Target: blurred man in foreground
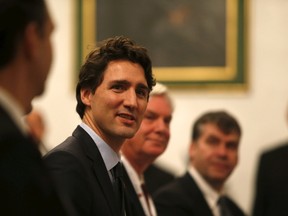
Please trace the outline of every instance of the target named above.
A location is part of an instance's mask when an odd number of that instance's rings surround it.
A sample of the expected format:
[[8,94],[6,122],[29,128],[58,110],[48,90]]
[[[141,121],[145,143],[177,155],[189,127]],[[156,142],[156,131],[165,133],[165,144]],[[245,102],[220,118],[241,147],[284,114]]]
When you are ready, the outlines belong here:
[[46,6],[44,0],[0,0],[0,215],[45,215],[49,216],[54,215],[64,215],[63,210],[55,191],[53,185],[41,159],[41,155],[34,140],[29,135],[28,130],[22,118],[26,114],[31,111],[32,107],[31,103],[34,97],[42,94],[45,87],[45,82],[49,72],[52,59],[51,33],[53,32],[54,26]]

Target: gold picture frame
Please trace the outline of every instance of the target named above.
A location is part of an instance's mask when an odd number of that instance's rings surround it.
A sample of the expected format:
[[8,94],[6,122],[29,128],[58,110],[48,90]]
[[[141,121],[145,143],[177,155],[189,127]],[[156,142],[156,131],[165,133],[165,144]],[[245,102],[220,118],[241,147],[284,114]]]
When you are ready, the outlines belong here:
[[[223,47],[225,57],[224,58],[224,65],[185,65],[175,66],[171,65],[167,66],[163,65],[153,67],[153,72],[157,80],[166,84],[172,87],[192,87],[204,89],[235,89],[248,90],[247,57],[247,42],[246,38],[247,34],[247,0],[222,0],[222,2],[225,6],[225,13],[221,17],[225,17],[224,24],[225,27],[223,31],[225,39]],[[100,0],[78,0],[79,28],[79,59],[82,61],[89,52],[94,48],[97,43],[97,23],[100,19],[97,15],[97,9],[100,10]],[[106,8],[107,0],[102,0]],[[111,3],[111,7],[114,7],[115,1]],[[131,17],[131,19],[137,19],[137,15],[136,17]],[[159,0],[152,0],[152,1],[156,2]],[[214,56],[217,55],[217,49]],[[190,0],[197,2],[198,0]],[[166,1],[158,1],[162,3]],[[213,28],[217,30],[217,26]],[[136,31],[140,31],[136,27]],[[137,39],[134,40],[138,43]]]

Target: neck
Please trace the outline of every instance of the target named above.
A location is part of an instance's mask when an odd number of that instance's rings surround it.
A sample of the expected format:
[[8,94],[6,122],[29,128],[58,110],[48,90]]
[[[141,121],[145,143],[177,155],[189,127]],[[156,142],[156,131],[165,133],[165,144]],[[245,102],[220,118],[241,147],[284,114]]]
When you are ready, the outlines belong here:
[[109,136],[109,137],[102,132],[97,126],[98,125],[94,124],[91,112],[89,112],[85,111],[82,121],[86,124],[99,136],[117,153],[119,153],[121,147],[124,142],[125,139],[124,138],[114,137]]
[[140,177],[141,174],[142,176],[145,170],[146,170],[148,166],[147,163],[143,162],[139,160],[137,161],[133,160],[129,160],[129,158],[127,158],[127,159],[135,170]]
[[[198,169],[196,165],[195,167],[195,163],[194,165],[192,160],[190,163],[191,168],[192,167],[193,167],[191,171],[193,175],[194,173],[195,175],[195,176],[198,180],[200,177],[200,182],[203,181],[212,189],[216,192],[219,193],[221,192],[224,184],[224,181],[222,180],[218,180],[212,177],[209,177],[202,172],[201,173],[201,169]],[[195,172],[196,170],[196,174]]]
[[210,185],[212,186],[212,188],[219,193],[221,193],[223,186],[222,182],[221,184],[213,182],[215,183]]

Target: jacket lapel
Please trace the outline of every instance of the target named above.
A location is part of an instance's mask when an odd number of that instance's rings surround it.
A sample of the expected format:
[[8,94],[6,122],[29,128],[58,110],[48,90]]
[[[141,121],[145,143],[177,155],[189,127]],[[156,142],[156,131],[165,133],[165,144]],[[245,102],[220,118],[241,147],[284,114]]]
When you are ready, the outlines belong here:
[[185,187],[186,194],[189,198],[193,204],[191,206],[191,211],[195,213],[195,215],[202,215],[209,216],[213,216],[213,214],[204,197],[202,193],[196,183],[192,177],[189,173],[186,173],[181,179],[183,187]]
[[95,177],[95,181],[97,181],[102,192],[110,208],[112,214],[116,216],[118,216],[118,213],[116,212],[117,206],[112,184],[103,159],[97,147],[92,138],[88,135],[84,129],[79,126],[78,126],[76,130],[74,131],[73,136],[78,137],[78,139],[83,140],[84,149],[86,153],[86,155],[89,159],[91,161],[91,165]]

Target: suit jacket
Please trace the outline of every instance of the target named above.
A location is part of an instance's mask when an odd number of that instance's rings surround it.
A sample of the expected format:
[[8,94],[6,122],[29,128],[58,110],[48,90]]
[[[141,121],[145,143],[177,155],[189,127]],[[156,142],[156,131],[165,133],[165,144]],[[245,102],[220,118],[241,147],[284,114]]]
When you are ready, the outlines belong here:
[[127,195],[127,203],[130,207],[131,215],[136,216],[146,216],[144,211],[137,194],[135,190],[127,172],[124,166],[123,179],[126,187]]
[[263,152],[260,157],[258,170],[256,184],[256,190],[254,203],[253,216],[288,216],[288,207],[287,203],[288,191],[288,174],[287,170],[288,158],[288,143],[286,142],[282,143],[277,147],[268,151]]
[[161,187],[170,182],[175,178],[174,175],[173,175],[166,171],[153,164],[151,164],[145,171],[144,173],[145,183],[148,191],[153,195],[154,191],[155,192]]
[[24,215],[39,216],[43,215],[47,216],[56,215],[65,215],[63,208],[47,170],[41,158],[41,155],[35,143],[23,134],[15,124],[6,111],[0,106],[0,215]]
[[107,216],[119,216],[119,214],[116,210],[117,206],[115,195],[113,191],[113,187],[103,160],[101,155],[97,147],[92,138],[88,135],[84,129],[79,126],[73,132],[72,136],[68,137],[64,142],[53,149],[44,156],[44,160],[48,167],[57,185],[62,201],[70,208],[70,215],[84,216],[88,215]]
[[[157,209],[158,216],[209,216],[213,216],[212,212],[205,199],[202,193],[189,173],[186,173],[184,176],[177,178],[172,182],[158,190],[154,197],[155,204]],[[244,213],[239,208],[231,199],[227,198],[226,202],[231,213],[235,216],[244,216]]]

